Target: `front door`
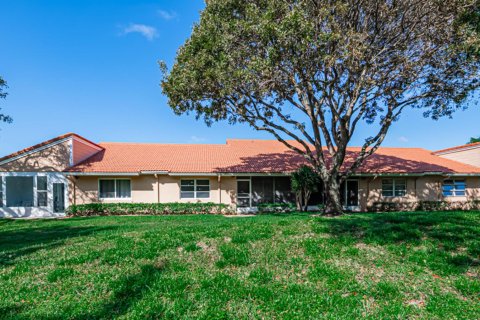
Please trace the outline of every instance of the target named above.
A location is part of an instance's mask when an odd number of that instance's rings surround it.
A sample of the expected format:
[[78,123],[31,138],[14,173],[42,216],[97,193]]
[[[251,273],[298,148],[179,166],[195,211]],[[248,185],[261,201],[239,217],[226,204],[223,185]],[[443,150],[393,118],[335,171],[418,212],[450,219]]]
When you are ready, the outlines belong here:
[[53,183],[53,209],[54,213],[63,213],[65,210],[65,184],[63,183]]
[[251,207],[251,180],[244,179],[242,180],[237,180],[237,206],[240,207],[246,208],[247,207]]
[[355,207],[358,207],[359,203],[359,197],[358,191],[359,185],[358,180],[347,180],[346,182],[342,183],[341,188],[341,197],[342,203],[347,209],[351,209]]

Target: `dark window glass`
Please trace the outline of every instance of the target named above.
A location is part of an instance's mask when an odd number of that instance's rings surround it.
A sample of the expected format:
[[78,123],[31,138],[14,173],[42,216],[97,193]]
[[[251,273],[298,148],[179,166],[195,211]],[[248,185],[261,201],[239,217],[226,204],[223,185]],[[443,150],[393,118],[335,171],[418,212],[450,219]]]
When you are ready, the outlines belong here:
[[131,184],[130,180],[116,180],[116,198],[123,198],[123,199],[132,197],[131,196]]
[[7,207],[34,207],[34,200],[33,187],[34,183],[33,177],[6,177],[6,201]]
[[183,198],[195,198],[195,181],[193,180],[181,180],[181,188],[180,197]]
[[115,198],[115,180],[101,180],[99,181],[100,189],[100,198]]
[[53,208],[55,213],[65,212],[65,185],[62,183],[53,183]]
[[47,191],[47,177],[45,176],[37,176],[37,191]]
[[37,202],[39,207],[44,207],[48,206],[48,201],[47,192],[42,192],[44,191],[37,193]]
[[37,176],[37,206],[41,207],[45,207],[48,206],[48,197],[47,188],[48,180],[46,176]]
[[198,180],[181,180],[181,184],[180,197],[183,198],[210,198],[210,180]]

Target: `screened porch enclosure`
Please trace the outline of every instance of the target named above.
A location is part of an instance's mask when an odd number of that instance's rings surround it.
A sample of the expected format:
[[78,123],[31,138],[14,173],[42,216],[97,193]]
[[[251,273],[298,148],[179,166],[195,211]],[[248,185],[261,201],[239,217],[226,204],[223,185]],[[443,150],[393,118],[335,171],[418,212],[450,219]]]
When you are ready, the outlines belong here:
[[[291,178],[287,176],[277,177],[237,177],[237,207],[242,208],[257,207],[261,204],[272,203],[295,203],[295,195],[291,187]],[[354,209],[359,206],[358,191],[359,185],[358,180],[352,179],[341,184],[340,189],[340,195],[342,204],[347,210]],[[323,189],[323,184],[320,183],[317,187],[317,191],[312,193],[308,203],[309,207],[317,208],[325,204],[325,195]]]
[[270,203],[295,203],[295,196],[291,189],[291,182],[289,177],[237,177],[237,206],[242,208],[251,207],[256,207],[261,204]]

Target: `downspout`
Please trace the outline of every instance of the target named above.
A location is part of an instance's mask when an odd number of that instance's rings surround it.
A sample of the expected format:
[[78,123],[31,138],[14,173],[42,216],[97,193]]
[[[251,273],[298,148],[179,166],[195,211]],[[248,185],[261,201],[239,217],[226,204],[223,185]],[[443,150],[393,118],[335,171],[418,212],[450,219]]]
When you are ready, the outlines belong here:
[[154,174],[155,179],[156,177],[157,183],[157,203],[160,203],[160,191],[159,176],[158,174]]
[[222,200],[221,185],[221,176],[219,173],[218,178],[218,183],[219,199],[219,204],[222,204]]
[[72,180],[73,186],[73,204],[76,205],[76,185],[75,180],[78,178],[74,176]]

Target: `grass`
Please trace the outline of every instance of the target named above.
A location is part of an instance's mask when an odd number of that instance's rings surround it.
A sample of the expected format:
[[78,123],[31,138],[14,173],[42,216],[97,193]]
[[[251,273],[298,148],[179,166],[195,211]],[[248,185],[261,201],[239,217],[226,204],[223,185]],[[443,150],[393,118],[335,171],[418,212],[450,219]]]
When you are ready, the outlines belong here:
[[120,318],[129,319],[162,318],[173,319],[276,318],[387,319],[422,318],[480,319],[480,212],[462,213],[432,213],[402,213],[349,215],[339,218],[324,218],[298,214],[260,216],[249,218],[227,218],[219,216],[110,217],[28,221],[0,220],[0,319],[101,319]]

